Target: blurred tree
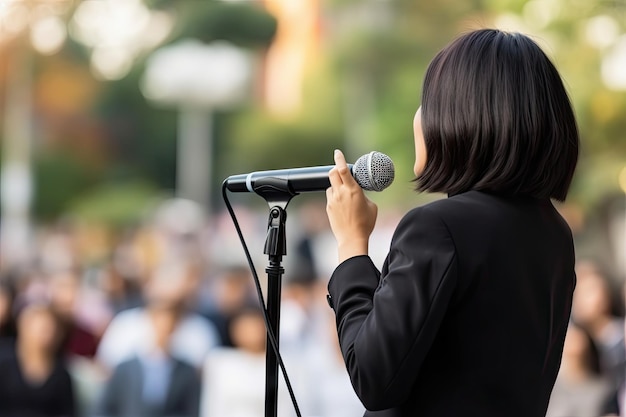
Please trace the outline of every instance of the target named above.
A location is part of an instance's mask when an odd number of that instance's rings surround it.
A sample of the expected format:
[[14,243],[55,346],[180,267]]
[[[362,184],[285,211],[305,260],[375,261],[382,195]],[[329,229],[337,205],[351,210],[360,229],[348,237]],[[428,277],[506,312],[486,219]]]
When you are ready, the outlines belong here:
[[95,224],[106,224],[118,228],[135,226],[145,219],[147,213],[152,209],[165,197],[165,193],[160,193],[151,183],[140,181],[132,181],[121,184],[102,184],[84,193],[81,199],[77,201],[68,208],[68,214],[74,219],[82,223]]
[[231,3],[218,0],[190,1],[183,2],[168,0],[147,0],[146,4],[152,8],[166,10],[172,13],[177,17],[175,26],[171,40],[183,38],[194,38],[208,43],[215,40],[225,40],[243,46],[252,48],[267,47],[272,40],[276,31],[276,20],[262,8],[262,2],[250,1]]
[[[147,104],[139,89],[139,81],[145,63],[141,59],[126,77],[117,81],[98,83],[90,76],[84,79],[89,67],[88,55],[85,48],[75,42],[69,41],[58,56],[38,57],[38,117],[42,122],[40,134],[47,139],[40,140],[42,147],[37,170],[38,189],[35,216],[46,219],[61,215],[69,205],[80,205],[81,200],[102,201],[93,194],[99,191],[90,187],[97,182],[116,184],[139,181],[148,188],[173,189],[175,184],[176,160],[176,112],[167,110],[156,109]],[[145,2],[151,7],[166,10],[176,17],[176,25],[167,42],[189,37],[209,42],[219,38],[256,50],[262,50],[269,45],[276,29],[275,19],[262,9],[261,4],[249,3],[232,4],[216,1],[194,1],[178,2],[153,0]],[[62,143],[64,152],[48,151],[52,143]],[[120,204],[116,210],[120,210],[131,205]],[[106,196],[109,191],[106,187],[100,189]],[[224,124],[217,120],[218,129]],[[84,91],[83,96],[72,93]],[[87,87],[96,83],[96,88]]]
[[64,149],[39,152],[35,158],[34,165],[35,170],[34,177],[37,189],[33,207],[35,216],[40,220],[53,220],[66,211],[74,198],[82,193],[87,191],[97,182],[98,174],[73,156]]

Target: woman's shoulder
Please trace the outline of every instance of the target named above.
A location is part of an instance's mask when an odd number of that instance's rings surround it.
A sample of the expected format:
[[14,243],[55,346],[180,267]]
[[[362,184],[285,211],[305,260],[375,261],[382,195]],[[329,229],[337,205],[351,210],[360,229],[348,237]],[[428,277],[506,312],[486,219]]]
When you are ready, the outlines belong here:
[[451,214],[458,214],[471,215],[475,212],[484,212],[487,207],[493,205],[493,198],[487,194],[474,191],[469,192],[435,200],[412,209],[405,215],[405,219],[413,219],[418,217],[427,218],[438,218],[443,219]]
[[496,218],[500,215],[504,216],[514,213],[540,211],[555,211],[554,207],[549,199],[538,199],[526,196],[502,195],[479,191],[470,191],[433,201],[417,208],[441,216],[448,216],[452,215],[456,216],[467,217],[472,216]]
[[523,232],[530,229],[545,232],[550,230],[552,234],[571,240],[571,232],[567,224],[549,200],[543,200],[522,196],[510,196],[500,195],[479,191],[471,191],[437,200],[413,209],[406,214],[404,221],[423,223],[443,223],[450,232],[468,233],[475,236],[487,233],[502,233]]

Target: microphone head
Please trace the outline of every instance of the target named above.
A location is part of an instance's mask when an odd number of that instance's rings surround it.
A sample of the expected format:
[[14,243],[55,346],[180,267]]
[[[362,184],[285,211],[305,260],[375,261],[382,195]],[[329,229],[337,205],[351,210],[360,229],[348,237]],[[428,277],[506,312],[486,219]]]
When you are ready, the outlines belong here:
[[373,151],[368,154],[361,156],[354,164],[352,169],[353,175],[360,187],[368,191],[381,191],[389,186],[393,182],[395,175],[395,168],[393,162],[390,157],[377,151]]

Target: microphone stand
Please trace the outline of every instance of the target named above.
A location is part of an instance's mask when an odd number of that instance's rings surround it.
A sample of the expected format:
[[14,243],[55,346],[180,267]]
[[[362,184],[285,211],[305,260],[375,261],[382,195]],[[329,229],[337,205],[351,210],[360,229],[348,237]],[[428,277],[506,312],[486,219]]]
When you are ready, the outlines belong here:
[[[282,258],[286,253],[286,235],[285,231],[287,214],[286,209],[291,199],[298,194],[294,192],[289,188],[287,179],[273,177],[256,180],[254,187],[254,191],[266,200],[270,208],[267,234],[264,249],[264,254],[268,255],[269,263],[266,270],[268,280],[267,285],[266,309],[272,331],[275,336],[276,348],[279,346],[281,288],[282,276],[284,272],[282,265]],[[278,375],[279,365],[277,356],[271,347],[270,337],[268,331],[266,346],[266,371],[265,394],[265,417],[277,417],[278,381]]]

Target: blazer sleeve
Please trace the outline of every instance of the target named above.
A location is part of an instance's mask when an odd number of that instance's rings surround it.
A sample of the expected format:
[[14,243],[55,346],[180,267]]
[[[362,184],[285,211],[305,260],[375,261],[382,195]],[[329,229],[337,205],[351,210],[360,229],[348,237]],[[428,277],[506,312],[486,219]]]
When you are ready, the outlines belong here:
[[454,243],[445,224],[437,215],[427,208],[421,207],[411,211],[403,218],[396,229],[381,275],[368,256],[359,256],[348,259],[338,266],[329,282],[329,301],[335,312],[340,346],[354,389],[366,408],[373,411],[395,407],[405,402],[417,377],[422,363],[428,352],[443,319],[457,282],[456,259]]

